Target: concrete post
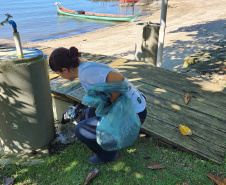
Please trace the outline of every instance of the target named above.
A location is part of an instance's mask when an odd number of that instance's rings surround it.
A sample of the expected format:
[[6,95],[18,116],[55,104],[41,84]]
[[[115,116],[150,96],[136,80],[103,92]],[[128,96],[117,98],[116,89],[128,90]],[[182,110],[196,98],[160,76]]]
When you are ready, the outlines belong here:
[[136,60],[148,63],[153,65],[156,66],[157,58],[158,41],[159,33],[159,24],[151,23],[138,23],[137,26],[137,36],[135,50],[135,56]]

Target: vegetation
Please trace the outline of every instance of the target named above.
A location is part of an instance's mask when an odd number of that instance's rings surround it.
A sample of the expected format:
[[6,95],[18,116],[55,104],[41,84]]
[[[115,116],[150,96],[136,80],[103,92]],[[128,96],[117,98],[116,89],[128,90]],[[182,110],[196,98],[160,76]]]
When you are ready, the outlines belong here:
[[[185,182],[190,185],[195,185],[199,184],[204,185],[210,185],[215,183],[212,180],[208,178],[206,174],[210,174],[225,178],[226,172],[226,161],[225,159],[222,166],[210,161],[203,160],[194,155],[181,151],[163,143],[152,137],[140,137],[132,147],[129,147],[120,151],[120,157],[117,161],[106,164],[94,166],[87,163],[87,159],[91,156],[91,151],[85,146],[81,142],[77,142],[63,150],[60,154],[56,154],[46,159],[45,163],[33,166],[24,166],[14,165],[6,166],[0,165],[0,180],[4,177],[10,177],[15,179],[14,184],[33,184],[44,185],[48,184],[55,185],[60,185],[83,184],[85,178],[91,169],[96,168],[100,170],[99,174],[90,181],[90,184],[126,184],[130,185],[137,184],[176,185]],[[163,165],[167,167],[166,169],[153,170],[146,168],[146,163],[155,163]]]

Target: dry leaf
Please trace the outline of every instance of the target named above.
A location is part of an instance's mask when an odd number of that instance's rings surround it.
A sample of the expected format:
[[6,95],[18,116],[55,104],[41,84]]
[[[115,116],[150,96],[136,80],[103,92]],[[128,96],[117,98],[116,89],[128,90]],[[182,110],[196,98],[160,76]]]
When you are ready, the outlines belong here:
[[100,171],[96,168],[95,168],[93,169],[92,169],[86,177],[84,181],[84,185],[87,185],[91,179],[93,179],[99,172]]
[[207,176],[211,179],[218,185],[226,185],[226,178],[223,179],[219,177],[213,175],[207,174]]
[[185,126],[180,124],[179,127],[181,134],[184,135],[191,136],[192,134],[192,132],[189,127]]
[[162,174],[160,172],[160,178],[162,181],[163,178]]
[[32,150],[31,152],[34,156],[35,154],[36,156],[37,152],[36,150]]
[[153,170],[158,169],[162,169],[167,167],[165,166],[160,165],[158,164],[152,163],[148,163],[147,165],[146,163],[146,167]]
[[187,94],[183,95],[183,96],[185,104],[188,104],[191,98],[191,95],[190,94]]
[[24,174],[28,172],[24,170],[23,170],[22,169],[21,174]]
[[14,179],[13,178],[9,178],[3,177],[3,184],[6,185],[13,185],[14,183]]
[[150,156],[145,156],[144,159],[150,159]]
[[146,134],[139,134],[139,136],[140,138],[145,137],[146,137]]
[[183,185],[189,185],[187,183],[183,181],[182,184]]

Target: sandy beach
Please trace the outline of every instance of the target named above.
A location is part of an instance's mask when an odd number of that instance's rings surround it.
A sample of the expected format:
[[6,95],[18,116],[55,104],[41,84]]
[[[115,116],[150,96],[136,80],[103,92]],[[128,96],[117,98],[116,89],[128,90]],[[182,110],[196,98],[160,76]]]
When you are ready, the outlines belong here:
[[[216,0],[208,1],[202,0],[198,1],[194,0],[169,0],[168,5],[166,27],[164,46],[162,67],[171,70],[179,70],[183,65],[183,60],[186,56],[203,49],[214,48],[213,43],[226,38],[226,13],[225,8],[226,0]],[[96,54],[100,54],[130,59],[134,59],[136,38],[136,29],[138,23],[145,23],[149,21],[156,23],[160,23],[161,8],[152,14],[142,18],[138,18],[135,22],[122,24],[87,33],[63,38],[39,42],[23,43],[23,47],[34,47],[42,50],[44,53],[49,54],[54,48],[76,46],[81,51]],[[13,42],[2,39],[0,39],[1,46],[13,45]],[[150,8],[150,13],[152,8],[159,8],[161,5],[161,1],[156,1]]]

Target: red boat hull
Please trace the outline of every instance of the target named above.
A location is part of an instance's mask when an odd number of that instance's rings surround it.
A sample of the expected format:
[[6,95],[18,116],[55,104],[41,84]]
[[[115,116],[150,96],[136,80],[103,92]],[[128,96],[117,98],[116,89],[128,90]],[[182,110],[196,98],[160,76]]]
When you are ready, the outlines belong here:
[[[130,3],[134,1],[132,0],[125,0],[121,0],[121,4],[124,4],[125,2],[126,1],[128,3],[129,2]],[[140,0],[134,0],[135,3],[139,1]]]

